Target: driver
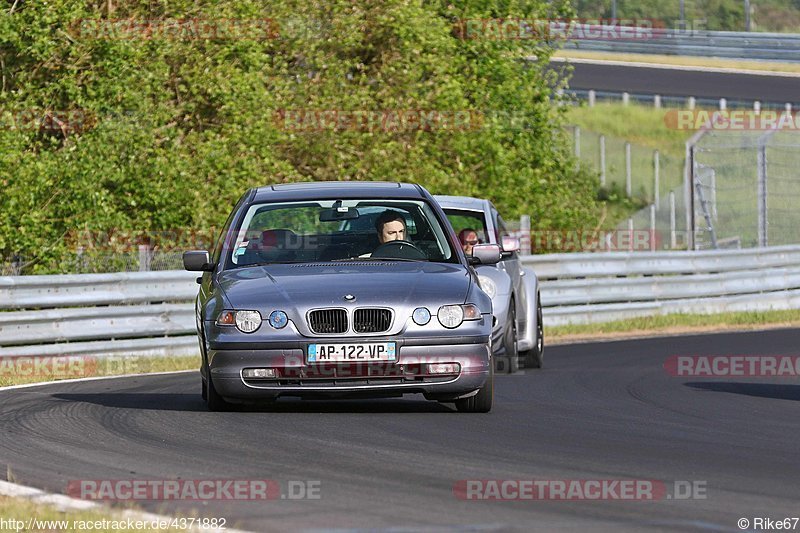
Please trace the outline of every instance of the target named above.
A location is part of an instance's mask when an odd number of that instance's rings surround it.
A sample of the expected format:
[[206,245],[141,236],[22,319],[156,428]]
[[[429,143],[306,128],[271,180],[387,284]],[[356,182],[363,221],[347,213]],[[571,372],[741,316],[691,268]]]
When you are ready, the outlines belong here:
[[[393,241],[405,241],[406,233],[406,222],[404,217],[400,212],[393,210],[386,210],[376,219],[375,226],[378,236],[378,240],[380,245]],[[367,253],[359,256],[361,258],[366,258],[371,257],[372,253]]]
[[400,212],[392,210],[386,210],[377,219],[375,225],[377,231],[380,244],[396,240],[405,240],[406,234],[406,224],[404,216]]

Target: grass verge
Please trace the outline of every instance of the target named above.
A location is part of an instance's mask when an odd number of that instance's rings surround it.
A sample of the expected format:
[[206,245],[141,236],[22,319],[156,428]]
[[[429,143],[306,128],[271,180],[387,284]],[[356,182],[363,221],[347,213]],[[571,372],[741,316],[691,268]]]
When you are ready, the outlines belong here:
[[683,66],[722,68],[741,70],[752,70],[781,73],[800,73],[800,64],[792,63],[714,58],[710,57],[697,57],[624,53],[602,52],[570,50],[558,50],[553,57],[581,59],[602,60],[634,62]]
[[61,533],[77,533],[91,530],[98,531],[132,532],[139,531],[187,531],[175,528],[157,529],[150,527],[136,528],[136,521],[153,523],[141,518],[133,518],[133,528],[128,527],[128,518],[123,518],[123,511],[115,512],[109,509],[101,508],[79,511],[74,510],[62,511],[54,506],[36,503],[22,498],[15,498],[0,496],[0,515],[5,521],[3,531],[57,531]]
[[0,357],[0,386],[7,386],[68,379],[109,376],[128,374],[149,373],[200,369],[200,356],[105,356],[83,355],[59,355],[61,356],[11,357]]
[[687,314],[675,314],[660,316],[643,317],[603,323],[546,327],[545,337],[547,344],[564,343],[588,340],[598,340],[620,338],[632,338],[648,336],[699,333],[714,331],[747,330],[787,327],[800,327],[800,310],[788,310],[784,311],[748,312],[723,313],[709,315]]

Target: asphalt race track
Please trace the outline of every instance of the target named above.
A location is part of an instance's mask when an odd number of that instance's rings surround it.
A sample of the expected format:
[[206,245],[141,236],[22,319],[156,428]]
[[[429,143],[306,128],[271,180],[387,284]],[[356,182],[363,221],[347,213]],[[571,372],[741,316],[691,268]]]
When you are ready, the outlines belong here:
[[[420,397],[373,401],[281,401],[271,409],[229,413],[207,413],[199,395],[199,376],[193,373],[67,383],[0,392],[0,459],[19,483],[64,493],[69,479],[274,479],[286,487],[291,480],[319,480],[319,500],[215,501],[198,504],[201,517],[226,517],[228,526],[256,531],[368,529],[372,530],[569,531],[738,531],[737,519],[797,517],[800,513],[800,385],[796,378],[680,378],[670,376],[662,366],[670,355],[797,355],[800,344],[800,330],[780,330],[547,347],[545,369],[496,378],[495,409],[487,415],[457,413],[449,406],[426,402]],[[473,501],[456,498],[452,487],[459,480],[590,480],[609,479],[660,480],[672,496],[676,481],[696,482],[706,498],[666,498],[655,501]],[[145,509],[163,512],[192,508],[189,503],[142,502]]]
[[[665,96],[693,96],[697,98],[705,98],[753,101],[764,101],[798,104],[800,89],[800,77],[792,77],[689,70],[669,69],[574,62],[570,62],[574,69],[569,85],[571,89],[576,89],[618,92],[628,92],[632,94],[659,94]],[[558,71],[563,69],[564,63],[551,63],[552,68]]]

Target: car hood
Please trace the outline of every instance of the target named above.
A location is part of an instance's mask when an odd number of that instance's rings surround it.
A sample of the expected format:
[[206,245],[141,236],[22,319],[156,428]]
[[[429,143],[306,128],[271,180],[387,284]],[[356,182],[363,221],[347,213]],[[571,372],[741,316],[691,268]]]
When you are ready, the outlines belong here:
[[[255,309],[267,314],[276,309],[292,311],[301,317],[308,309],[333,306],[341,307],[382,306],[397,308],[433,305],[437,307],[447,303],[464,303],[469,289],[470,277],[465,266],[458,264],[415,262],[367,261],[347,263],[278,264],[240,268],[223,271],[218,278],[219,284],[231,304],[237,309]],[[353,295],[356,300],[345,300],[346,295]]]

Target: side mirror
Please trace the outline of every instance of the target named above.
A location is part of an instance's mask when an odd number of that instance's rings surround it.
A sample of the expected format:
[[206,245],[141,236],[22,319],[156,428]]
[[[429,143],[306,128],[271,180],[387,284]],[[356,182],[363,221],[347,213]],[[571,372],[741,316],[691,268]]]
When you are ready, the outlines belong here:
[[188,271],[213,271],[214,267],[210,260],[209,252],[205,250],[196,250],[194,251],[188,251],[183,253],[183,260],[184,268]]
[[501,250],[499,245],[493,244],[478,244],[473,247],[472,256],[468,258],[469,264],[478,264],[489,265],[498,263],[501,259]]
[[519,238],[511,236],[503,236],[501,240],[502,251],[501,254],[503,258],[507,258],[512,256],[514,252],[518,252],[521,246]]

